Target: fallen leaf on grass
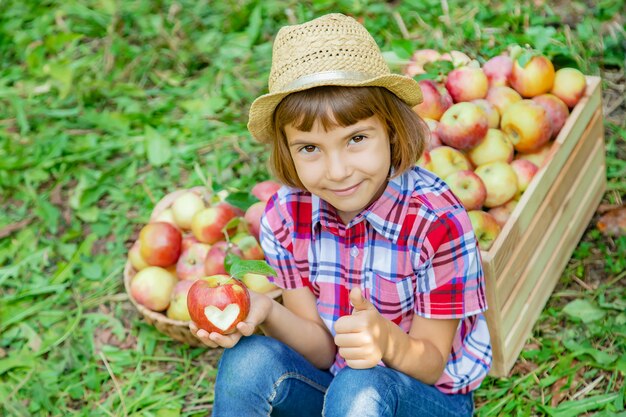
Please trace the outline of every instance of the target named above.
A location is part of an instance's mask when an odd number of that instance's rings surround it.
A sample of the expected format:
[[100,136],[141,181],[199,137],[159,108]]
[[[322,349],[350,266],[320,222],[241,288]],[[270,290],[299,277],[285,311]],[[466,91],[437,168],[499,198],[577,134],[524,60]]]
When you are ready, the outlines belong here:
[[609,210],[601,216],[597,223],[597,227],[604,235],[611,236],[626,235],[626,206],[621,206],[621,207]]
[[568,380],[568,376],[564,376],[558,380],[552,385],[550,390],[552,395],[551,404],[552,407],[556,407],[561,401],[563,397],[566,393],[566,391],[562,391],[562,388],[566,385]]

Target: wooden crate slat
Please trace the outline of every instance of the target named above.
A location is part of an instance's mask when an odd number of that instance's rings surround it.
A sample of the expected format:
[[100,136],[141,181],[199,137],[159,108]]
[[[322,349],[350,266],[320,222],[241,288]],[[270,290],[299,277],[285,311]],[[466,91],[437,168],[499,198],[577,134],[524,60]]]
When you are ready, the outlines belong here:
[[[512,253],[508,254],[506,266],[502,268],[500,272],[501,276],[507,279],[496,279],[498,297],[503,305],[510,296],[513,288],[520,281],[520,276],[527,266],[546,230],[553,221],[556,214],[560,209],[560,205],[572,186],[580,169],[588,158],[595,144],[593,140],[582,140],[577,144],[576,148],[565,165],[561,170],[561,174],[553,184],[552,192],[544,198],[545,203],[538,209],[533,220],[526,233],[518,238]],[[602,134],[602,120],[599,108],[592,122],[585,132],[586,137],[597,137]]]
[[[586,214],[588,204],[595,202],[595,196],[604,192],[604,185],[595,189],[589,188],[598,182],[598,176],[606,174],[598,168],[604,165],[604,148],[602,143],[596,142],[596,145],[590,153],[586,153],[587,163],[575,178],[577,180],[567,188],[568,194],[563,198],[551,199],[549,206],[556,206],[556,212],[547,215],[553,215],[557,220],[547,225],[541,231],[542,239],[537,244],[532,257],[528,260],[526,268],[509,299],[502,307],[502,331],[509,336],[514,331],[515,323],[520,321],[523,306],[527,305],[531,301],[528,297],[532,289],[536,287],[538,282],[554,280],[555,284],[562,271],[555,271],[551,276],[547,266],[556,260],[561,259],[568,260],[571,254],[558,244],[566,235],[574,245],[578,242],[571,239],[581,236],[571,236],[572,227],[576,226],[579,221],[586,227],[589,220],[584,218],[583,214]],[[578,173],[569,171],[572,176]],[[591,210],[593,215],[594,206]],[[547,293],[546,298],[551,294]]]

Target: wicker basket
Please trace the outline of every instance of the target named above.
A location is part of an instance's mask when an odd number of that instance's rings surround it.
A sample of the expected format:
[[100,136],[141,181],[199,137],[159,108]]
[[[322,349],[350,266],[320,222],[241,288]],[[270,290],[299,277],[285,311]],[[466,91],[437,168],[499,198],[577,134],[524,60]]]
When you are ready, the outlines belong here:
[[[132,303],[143,317],[145,321],[152,325],[162,333],[169,336],[173,339],[187,344],[194,347],[200,346],[204,346],[190,331],[188,321],[175,320],[168,318],[165,314],[153,311],[142,305],[135,300],[130,291],[130,283],[132,279],[137,272],[128,259],[124,268],[123,277],[125,290],[129,298]],[[152,212],[150,219],[152,221],[164,210],[170,207],[177,197],[187,191],[183,189],[175,191],[163,197],[155,206]],[[283,290],[279,289],[266,293],[269,297],[279,300]],[[208,202],[208,197],[202,193],[206,190],[202,187],[195,187],[190,190],[202,196]]]

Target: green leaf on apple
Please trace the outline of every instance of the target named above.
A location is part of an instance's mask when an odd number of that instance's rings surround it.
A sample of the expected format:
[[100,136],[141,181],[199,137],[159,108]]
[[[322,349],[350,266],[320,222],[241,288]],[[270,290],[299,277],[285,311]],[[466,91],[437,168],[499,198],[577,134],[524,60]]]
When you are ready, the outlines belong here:
[[238,227],[242,220],[242,218],[240,217],[234,217],[222,228],[222,232],[226,235],[224,236],[228,236],[228,231],[234,229]]
[[454,65],[451,61],[443,60],[438,60],[440,61],[429,62],[424,65],[424,69],[428,74],[441,75],[445,75],[454,69]]
[[225,199],[225,201],[232,205],[245,211],[247,209],[253,204],[259,200],[248,192],[235,192],[229,194]]
[[277,272],[269,265],[265,261],[257,260],[244,260],[233,255],[232,262],[230,266],[229,273],[232,277],[239,279],[243,278],[244,274],[251,273],[258,274],[268,276],[276,276]]

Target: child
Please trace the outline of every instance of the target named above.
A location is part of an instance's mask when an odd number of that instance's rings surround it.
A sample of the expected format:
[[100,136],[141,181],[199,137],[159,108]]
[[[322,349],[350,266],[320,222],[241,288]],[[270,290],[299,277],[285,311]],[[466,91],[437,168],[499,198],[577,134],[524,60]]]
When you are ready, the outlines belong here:
[[[486,310],[483,274],[476,239],[465,210],[441,179],[414,165],[424,149],[426,129],[411,107],[422,101],[418,83],[407,77],[391,74],[373,38],[356,20],[340,14],[330,14],[306,23],[282,28],[275,39],[268,93],[253,102],[248,127],[255,138],[272,146],[271,165],[277,178],[285,184],[269,201],[262,222],[261,241],[268,263],[276,269],[275,283],[284,289],[282,305],[262,294],[251,293],[251,311],[236,333],[225,336],[190,327],[205,345],[226,347],[218,367],[213,415],[220,416],[470,416],[473,411],[472,392],[488,373],[492,357],[488,331],[482,312]],[[266,336],[252,335],[258,325]]]

